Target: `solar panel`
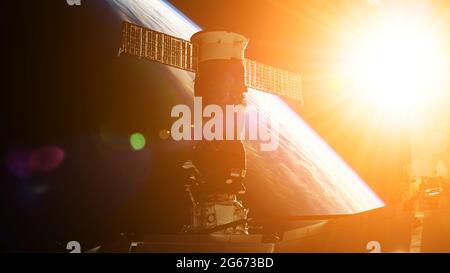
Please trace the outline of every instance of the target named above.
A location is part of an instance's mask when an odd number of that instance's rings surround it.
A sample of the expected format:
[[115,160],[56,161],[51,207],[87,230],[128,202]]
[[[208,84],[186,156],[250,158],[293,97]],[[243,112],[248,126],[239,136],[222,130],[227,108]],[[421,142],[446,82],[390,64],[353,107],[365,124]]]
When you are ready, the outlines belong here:
[[189,71],[195,72],[196,68],[196,62],[197,58],[196,53],[196,46],[188,41],[149,29],[144,28],[128,22],[123,22],[122,29],[122,45],[120,49],[120,54],[125,54],[142,58]]
[[246,86],[258,90],[274,94],[280,96],[297,100],[303,102],[301,83],[301,76],[297,74],[293,73],[251,60],[245,58],[244,62],[245,68],[245,78]]

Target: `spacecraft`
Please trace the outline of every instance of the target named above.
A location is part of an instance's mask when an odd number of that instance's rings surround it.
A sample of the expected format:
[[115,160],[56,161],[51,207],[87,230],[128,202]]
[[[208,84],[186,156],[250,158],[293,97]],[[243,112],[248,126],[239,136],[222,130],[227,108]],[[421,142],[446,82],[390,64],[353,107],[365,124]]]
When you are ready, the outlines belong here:
[[[239,34],[222,30],[202,31],[192,35],[191,42],[170,35],[146,28],[127,22],[123,22],[122,27],[122,45],[119,50],[119,55],[124,54],[141,58],[199,74],[206,73],[206,71],[202,71],[202,64],[210,60],[237,60],[242,63],[245,69],[240,71],[247,87],[303,102],[301,83],[301,75],[277,68],[244,58],[244,52],[248,42],[247,38]],[[196,93],[196,96],[204,96],[207,94],[200,94]]]
[[[296,74],[251,60],[245,59],[244,52],[249,40],[241,34],[222,30],[201,31],[191,36],[191,42],[159,32],[141,27],[124,21],[122,27],[122,45],[119,51],[119,55],[126,54],[196,73],[194,92],[196,97],[201,97],[204,104],[210,105],[214,104],[226,110],[227,106],[233,106],[243,104],[244,94],[248,87],[299,101],[302,101],[301,84],[301,76]],[[192,220],[187,230],[198,233],[214,230],[229,233],[247,234],[248,230],[246,220],[248,211],[239,199],[239,194],[245,194],[245,186],[243,182],[246,174],[246,163],[245,150],[238,136],[232,140],[226,140],[198,141],[193,148],[193,159],[182,166],[186,171],[186,175],[189,179],[186,184],[186,188],[192,201]],[[194,133],[203,129],[198,126],[194,128]],[[239,134],[238,129],[232,127],[234,134]]]
[[[248,210],[242,202],[240,196],[246,192],[245,184],[246,166],[245,149],[240,141],[207,141],[201,140],[194,145],[192,159],[181,166],[185,173],[184,187],[192,202],[191,220],[179,235],[149,235],[139,241],[125,238],[129,252],[345,252],[429,252],[450,249],[450,240],[441,240],[449,236],[435,230],[442,228],[449,229],[450,225],[445,219],[450,205],[446,192],[432,193],[424,189],[422,194],[415,196],[407,202],[350,215],[309,215],[272,219],[272,221],[301,223],[301,227],[286,231],[282,231],[265,228],[264,224],[248,218]],[[195,73],[194,96],[202,97],[204,104],[215,104],[221,107],[243,104],[243,95],[249,87],[303,103],[300,75],[244,58],[244,52],[249,40],[240,34],[223,30],[212,30],[196,32],[189,41],[127,22],[122,23],[122,40],[119,55],[126,55],[155,62]],[[100,251],[125,251],[114,247],[104,245]],[[258,225],[260,232],[249,232],[249,225]],[[435,243],[444,241],[449,243],[439,245]]]

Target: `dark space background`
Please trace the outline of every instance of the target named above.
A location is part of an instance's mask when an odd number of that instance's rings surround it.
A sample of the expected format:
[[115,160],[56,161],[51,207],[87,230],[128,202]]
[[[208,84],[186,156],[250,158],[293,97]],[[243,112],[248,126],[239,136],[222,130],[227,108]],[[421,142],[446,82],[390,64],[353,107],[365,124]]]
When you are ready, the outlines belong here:
[[[120,232],[142,233],[146,232],[175,233],[186,220],[187,197],[176,181],[177,173],[167,172],[184,160],[188,147],[182,147],[175,153],[170,142],[158,138],[159,129],[167,127],[171,121],[157,114],[170,109],[174,98],[163,92],[148,92],[141,87],[150,84],[156,89],[177,89],[176,85],[168,85],[171,75],[162,71],[142,75],[142,70],[110,58],[116,51],[119,37],[111,34],[111,25],[116,24],[111,13],[100,0],[90,2],[96,9],[73,8],[68,10],[65,1],[2,1],[2,81],[0,123],[2,128],[0,136],[1,173],[0,210],[0,250],[23,251],[64,250],[66,242],[76,237],[84,246],[93,247],[101,242],[117,240]],[[321,1],[275,1],[246,0],[242,1],[170,0],[172,4],[203,28],[223,27],[249,36],[250,43],[246,53],[249,58],[304,74],[305,106],[293,105],[302,116],[372,188],[387,204],[398,202],[408,179],[403,168],[408,162],[408,141],[403,127],[382,129],[373,135],[370,147],[364,141],[368,120],[357,119],[347,128],[335,129],[345,119],[349,104],[336,98],[328,80],[314,76],[326,72],[334,59],[332,51],[336,41],[323,17],[328,16],[338,24],[346,17],[341,0],[326,5]],[[66,156],[63,165],[51,172],[30,170],[20,164],[35,152],[41,156],[58,154],[60,146]],[[137,153],[131,151],[128,144],[128,136],[137,130],[149,137],[145,152]],[[106,151],[99,148],[104,141],[114,147]],[[151,173],[141,171],[145,165],[151,165]],[[386,136],[396,136],[387,146]],[[124,89],[135,90],[133,94],[123,93]],[[361,6],[370,13],[373,7]],[[143,123],[148,125],[144,130],[138,126]],[[365,5],[362,0],[355,5]]]
[[[1,122],[3,130],[1,148],[2,162],[0,202],[0,246],[6,250],[48,251],[65,250],[66,241],[78,239],[85,250],[102,242],[114,242],[121,232],[152,232],[169,233],[178,232],[185,221],[186,196],[173,171],[185,157],[179,143],[175,154],[171,144],[158,138],[159,130],[171,122],[168,117],[161,117],[160,111],[169,112],[175,100],[168,92],[149,92],[148,85],[158,91],[176,89],[178,84],[170,80],[171,74],[157,68],[141,69],[144,64],[111,57],[116,56],[120,41],[120,23],[105,1],[92,1],[79,8],[67,6],[66,1],[9,1],[2,10],[5,14],[4,64],[3,81]],[[53,160],[58,151],[64,151],[64,164],[50,171],[38,166],[38,170],[30,170],[28,162],[33,151],[44,165]],[[131,149],[128,136],[137,131],[148,137],[146,147],[138,153]]]

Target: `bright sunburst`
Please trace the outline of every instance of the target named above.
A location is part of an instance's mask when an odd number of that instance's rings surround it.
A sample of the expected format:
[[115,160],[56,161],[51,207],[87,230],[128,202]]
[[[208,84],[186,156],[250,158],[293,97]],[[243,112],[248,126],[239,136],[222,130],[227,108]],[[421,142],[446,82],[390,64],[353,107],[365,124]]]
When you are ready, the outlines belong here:
[[371,28],[357,37],[345,51],[341,71],[348,87],[352,89],[355,95],[362,99],[361,103],[370,104],[391,118],[404,120],[414,113],[418,114],[418,109],[425,106],[429,107],[432,102],[437,99],[437,94],[443,89],[447,71],[445,62],[446,58],[442,52],[439,36],[426,21],[423,16],[417,16],[411,10],[404,12],[399,16],[384,17]]

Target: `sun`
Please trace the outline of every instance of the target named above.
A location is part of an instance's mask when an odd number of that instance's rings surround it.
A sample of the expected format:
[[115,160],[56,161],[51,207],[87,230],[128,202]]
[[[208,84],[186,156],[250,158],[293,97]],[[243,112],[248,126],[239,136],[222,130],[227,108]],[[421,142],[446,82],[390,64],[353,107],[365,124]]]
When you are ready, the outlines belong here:
[[430,107],[430,103],[437,98],[437,93],[441,91],[445,84],[447,68],[445,56],[442,52],[439,36],[424,21],[406,14],[399,17],[385,18],[372,29],[358,36],[344,52],[342,65],[339,72],[345,77],[348,88],[352,89],[354,95],[360,98],[360,103],[370,104],[388,117],[410,117],[418,112],[419,108]]

